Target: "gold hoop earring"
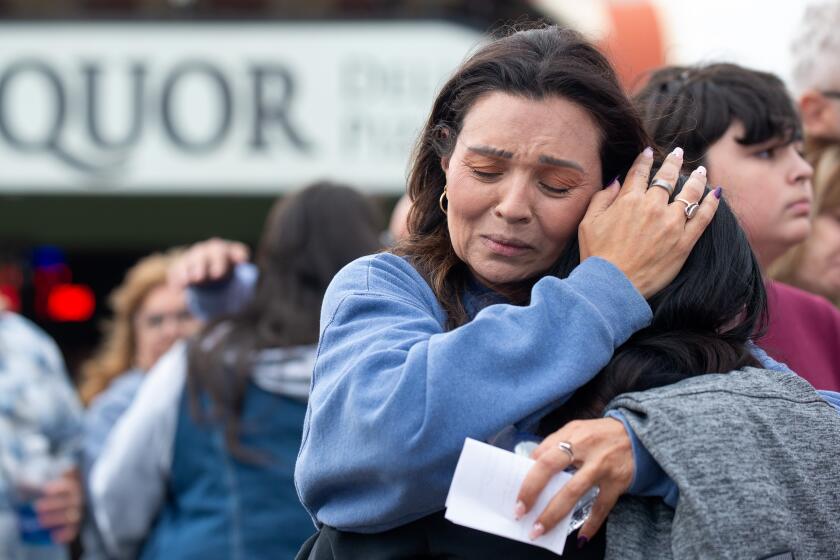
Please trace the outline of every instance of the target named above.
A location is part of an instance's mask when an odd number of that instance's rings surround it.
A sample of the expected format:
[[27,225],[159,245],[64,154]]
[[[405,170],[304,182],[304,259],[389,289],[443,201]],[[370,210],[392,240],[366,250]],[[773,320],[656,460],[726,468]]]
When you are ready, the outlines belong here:
[[445,185],[443,191],[439,199],[439,206],[441,210],[445,215],[447,214],[447,210],[444,206],[444,201],[447,195],[447,188]]

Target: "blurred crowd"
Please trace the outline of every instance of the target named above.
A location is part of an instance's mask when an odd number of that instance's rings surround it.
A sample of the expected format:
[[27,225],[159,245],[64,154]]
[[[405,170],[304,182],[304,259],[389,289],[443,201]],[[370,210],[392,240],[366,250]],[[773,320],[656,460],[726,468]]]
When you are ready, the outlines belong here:
[[[272,208],[255,251],[235,240],[210,239],[142,257],[109,296],[111,314],[98,347],[77,373],[78,387],[73,387],[56,343],[29,320],[6,310],[0,316],[0,558],[207,558],[208,549],[221,558],[293,558],[315,529],[310,512],[302,506],[294,476],[323,321],[321,304],[334,275],[360,257],[399,247],[422,225],[407,194],[396,203],[386,232],[377,205],[352,186],[319,181],[278,200]],[[647,132],[663,153],[681,146],[686,163],[703,163],[711,189],[719,186],[749,239],[767,289],[767,323],[754,331],[755,343],[773,359],[787,365],[818,390],[840,391],[840,40],[840,2],[828,2],[809,9],[794,42],[793,90],[789,92],[776,76],[728,64],[670,67],[655,71],[634,100]]]

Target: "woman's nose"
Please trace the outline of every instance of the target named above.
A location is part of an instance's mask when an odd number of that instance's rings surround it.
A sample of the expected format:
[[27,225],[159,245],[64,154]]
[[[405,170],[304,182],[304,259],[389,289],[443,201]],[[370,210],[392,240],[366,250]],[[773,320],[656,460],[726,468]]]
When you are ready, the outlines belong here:
[[533,209],[532,190],[528,180],[524,177],[514,177],[509,180],[499,184],[499,199],[497,204],[494,209],[494,213],[499,217],[509,222],[529,222],[533,216]]

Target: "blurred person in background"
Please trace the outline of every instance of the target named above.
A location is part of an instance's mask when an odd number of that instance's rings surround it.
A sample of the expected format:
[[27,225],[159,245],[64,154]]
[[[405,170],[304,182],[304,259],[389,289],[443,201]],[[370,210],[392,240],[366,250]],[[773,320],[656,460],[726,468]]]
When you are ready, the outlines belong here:
[[128,270],[122,284],[111,293],[109,300],[114,317],[105,326],[103,339],[94,356],[82,365],[82,380],[80,390],[82,401],[86,405],[84,447],[86,470],[94,463],[112,428],[131,403],[147,373],[158,360],[177,340],[196,333],[199,323],[187,309],[185,291],[174,287],[167,282],[167,270],[180,254],[180,250],[167,253],[156,253],[143,258]]
[[771,269],[771,275],[778,280],[824,297],[840,308],[840,142],[813,141],[809,143],[808,159],[813,163],[815,171],[813,181],[814,191],[812,232],[806,240],[789,251]]
[[[187,309],[185,291],[167,284],[167,269],[181,253],[177,249],[166,253],[154,253],[138,261],[126,274],[122,284],[111,293],[109,301],[114,316],[104,327],[104,337],[93,357],[82,365],[81,398],[87,409],[84,416],[83,470],[86,479],[113,427],[131,403],[150,369],[176,340],[194,334],[200,324]],[[107,557],[93,523],[88,521],[84,527],[82,538],[85,560],[93,560]]]
[[840,0],[821,0],[808,6],[794,36],[791,49],[793,61],[792,78],[807,140],[829,140],[840,141],[840,32]]
[[[712,64],[698,67],[667,67],[656,71],[636,99],[649,133],[660,147],[667,150],[680,145],[685,151],[685,165],[705,164],[711,185],[722,186],[729,202],[742,224],[764,272],[788,250],[806,239],[811,232],[812,186],[813,169],[800,153],[802,139],[801,124],[793,102],[780,79],[774,75],[729,64]],[[784,362],[818,389],[840,391],[840,370],[837,366],[840,346],[840,312],[824,299],[779,282],[767,279],[769,317],[767,334],[757,343],[775,359]]]
[[387,243],[384,243],[385,246],[392,246],[404,240],[408,235],[408,217],[411,206],[411,201],[408,194],[404,194],[399,198],[392,211],[388,228],[384,233],[387,238]]
[[[254,265],[248,262],[250,254],[249,247],[242,242],[213,238],[195,244],[188,249],[182,258],[175,261],[169,272],[169,280],[175,287],[188,289],[188,304],[191,311],[203,320],[214,318],[226,313],[236,312],[252,297],[258,276],[258,271]],[[397,201],[390,216],[388,227],[380,236],[383,248],[404,241],[408,234],[407,224],[411,203],[408,194],[404,194]]]
[[[302,542],[313,532],[312,521],[300,504],[291,478],[300,440],[317,340],[321,299],[332,277],[351,260],[379,249],[379,218],[369,200],[351,188],[321,182],[278,201],[268,217],[257,254],[258,280],[253,294],[239,312],[210,321],[192,342],[176,345],[154,368],[133,404],[115,430],[91,475],[93,509],[104,540],[114,558],[293,558]],[[247,258],[245,247],[216,240],[209,243],[234,251],[237,263]]]
[[17,314],[0,309],[0,559],[61,559],[69,557],[66,545],[75,538],[82,518],[83,498],[78,466],[82,429],[81,406],[69,380],[60,351],[53,340],[33,324]]

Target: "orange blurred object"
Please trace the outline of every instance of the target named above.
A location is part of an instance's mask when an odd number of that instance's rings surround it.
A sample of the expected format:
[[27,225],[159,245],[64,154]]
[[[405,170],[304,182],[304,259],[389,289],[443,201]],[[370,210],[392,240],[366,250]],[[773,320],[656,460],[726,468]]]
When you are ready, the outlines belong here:
[[646,73],[665,64],[666,60],[664,50],[663,31],[656,8],[649,0],[625,1],[613,1],[606,3],[611,23],[611,30],[597,45],[606,54],[616,69],[623,84],[628,91],[633,91],[644,85]]

